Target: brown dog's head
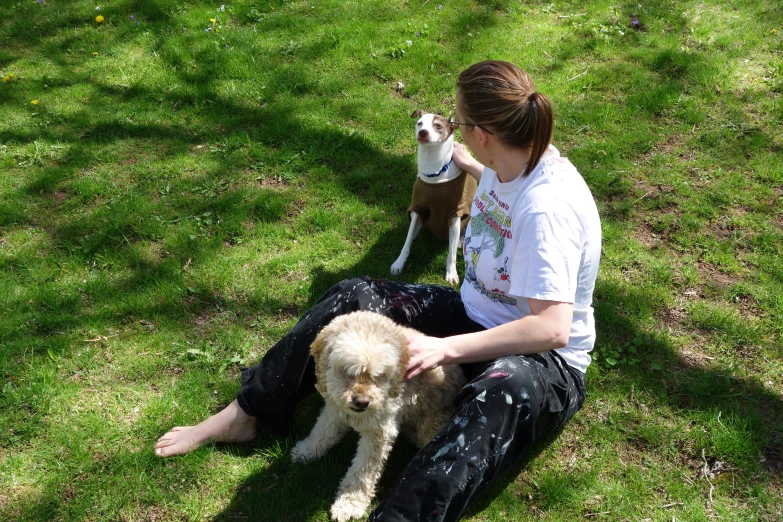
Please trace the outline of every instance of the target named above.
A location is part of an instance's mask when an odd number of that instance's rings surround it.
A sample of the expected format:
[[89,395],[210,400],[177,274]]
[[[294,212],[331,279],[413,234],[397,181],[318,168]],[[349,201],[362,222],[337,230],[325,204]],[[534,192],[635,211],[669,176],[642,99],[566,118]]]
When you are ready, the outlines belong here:
[[317,389],[324,399],[339,409],[351,415],[359,415],[369,410],[381,409],[388,399],[397,397],[400,393],[408,361],[407,341],[400,326],[396,325],[392,320],[372,312],[360,311],[337,317],[321,331],[311,346],[311,351],[316,363]]
[[438,114],[425,113],[417,109],[411,115],[412,118],[417,118],[415,129],[415,136],[418,143],[423,145],[446,142],[450,139],[453,139],[453,133],[456,126],[449,123],[448,119]]

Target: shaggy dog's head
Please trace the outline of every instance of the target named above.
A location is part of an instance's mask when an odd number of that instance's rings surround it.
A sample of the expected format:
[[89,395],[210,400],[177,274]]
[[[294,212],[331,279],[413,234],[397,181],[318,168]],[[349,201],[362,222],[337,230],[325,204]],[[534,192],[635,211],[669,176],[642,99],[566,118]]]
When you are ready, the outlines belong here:
[[382,409],[389,398],[395,398],[400,394],[408,361],[407,342],[402,329],[390,319],[372,312],[360,311],[337,317],[321,331],[311,346],[311,352],[316,362],[317,388],[321,395],[334,406],[350,415],[361,415],[368,411]]

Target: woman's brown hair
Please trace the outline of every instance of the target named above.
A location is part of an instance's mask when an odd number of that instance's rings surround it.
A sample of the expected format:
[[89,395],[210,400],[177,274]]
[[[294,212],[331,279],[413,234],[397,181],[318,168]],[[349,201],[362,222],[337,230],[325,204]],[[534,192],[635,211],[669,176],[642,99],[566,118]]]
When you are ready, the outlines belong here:
[[552,139],[554,123],[552,105],[548,97],[537,92],[532,78],[522,69],[508,62],[502,61],[484,61],[470,67],[461,73],[457,81],[457,88],[460,94],[462,111],[466,119],[473,124],[488,129],[497,136],[500,141],[510,146],[522,148],[531,147],[531,158],[522,175],[529,175],[541,159]]

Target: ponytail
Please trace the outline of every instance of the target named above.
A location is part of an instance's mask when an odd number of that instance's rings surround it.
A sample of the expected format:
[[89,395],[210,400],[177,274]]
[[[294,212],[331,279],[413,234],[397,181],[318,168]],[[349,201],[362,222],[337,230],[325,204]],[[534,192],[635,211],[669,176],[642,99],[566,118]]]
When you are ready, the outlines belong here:
[[522,176],[526,177],[533,171],[540,161],[547,149],[551,141],[553,133],[553,114],[551,102],[547,97],[534,91],[528,97],[525,129],[521,129],[524,137],[530,140],[525,140],[531,149],[529,162]]

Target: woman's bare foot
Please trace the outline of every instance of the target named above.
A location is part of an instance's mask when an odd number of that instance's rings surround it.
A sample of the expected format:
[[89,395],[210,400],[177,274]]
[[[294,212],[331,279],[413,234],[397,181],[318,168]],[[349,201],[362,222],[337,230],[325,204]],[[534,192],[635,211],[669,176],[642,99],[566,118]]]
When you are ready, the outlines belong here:
[[159,439],[155,447],[155,455],[162,457],[167,457],[186,454],[210,442],[246,442],[255,438],[257,434],[256,418],[246,414],[236,400],[223,410],[194,426],[180,427],[175,427]]

